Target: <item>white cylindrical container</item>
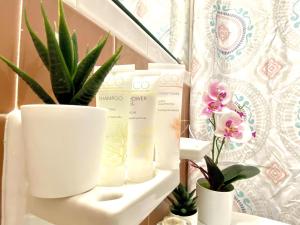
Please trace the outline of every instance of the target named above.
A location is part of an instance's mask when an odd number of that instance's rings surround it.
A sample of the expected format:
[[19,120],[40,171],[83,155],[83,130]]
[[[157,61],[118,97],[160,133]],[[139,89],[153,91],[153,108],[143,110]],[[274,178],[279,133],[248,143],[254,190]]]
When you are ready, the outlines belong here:
[[185,73],[186,73],[184,65],[176,64],[149,63],[149,70],[156,71],[160,73],[157,110],[157,121],[155,131],[155,157],[156,167],[162,169],[178,169],[180,160],[179,157],[180,140],[181,126],[181,113],[182,99],[183,81]]
[[126,72],[135,70],[135,65],[116,65],[106,77],[99,90],[96,97],[96,103],[97,107],[103,107],[107,109],[107,127],[104,142],[101,164],[100,176],[98,184],[102,186],[119,186],[124,184],[125,180],[125,158],[127,150],[128,121],[129,113],[129,104],[132,80],[132,76]]
[[[206,188],[200,184],[207,180],[203,178],[197,181],[196,187],[197,199],[198,221],[206,225],[229,225],[231,224],[234,190],[227,192],[221,192],[210,190]],[[217,211],[217,216],[213,213]]]
[[156,98],[157,92],[159,75],[152,71],[143,71],[142,70],[134,72],[134,77],[132,83],[132,89],[130,101],[130,112],[128,124],[128,150],[127,159],[128,181],[133,182],[143,182],[152,178],[154,174],[154,167],[153,163],[154,157],[154,147],[155,117],[157,102]]
[[57,198],[70,196],[82,193],[96,186],[99,174],[102,144],[105,130],[106,114],[106,110],[94,107],[84,106],[60,105],[27,105],[21,106],[22,128],[23,133],[28,171],[29,187],[31,194],[36,197],[47,198]]

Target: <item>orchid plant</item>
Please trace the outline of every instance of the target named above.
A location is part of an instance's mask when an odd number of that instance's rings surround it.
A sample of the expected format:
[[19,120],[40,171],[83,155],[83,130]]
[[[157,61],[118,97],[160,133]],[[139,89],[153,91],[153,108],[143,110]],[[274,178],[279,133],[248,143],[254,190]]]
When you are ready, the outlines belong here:
[[253,166],[247,166],[238,164],[230,166],[222,170],[218,166],[219,158],[224,147],[227,142],[245,143],[256,136],[256,133],[251,131],[250,127],[246,121],[246,115],[243,111],[243,107],[234,104],[232,100],[232,94],[225,83],[220,82],[216,80],[213,80],[208,87],[208,91],[203,94],[203,101],[205,106],[202,112],[208,119],[214,131],[211,152],[211,157],[206,155],[204,158],[207,166],[207,170],[191,161],[192,166],[199,169],[205,178],[204,182],[200,183],[202,186],[215,191],[220,191],[222,192],[234,190],[233,182],[243,179],[247,179],[256,175],[260,172],[259,169]]

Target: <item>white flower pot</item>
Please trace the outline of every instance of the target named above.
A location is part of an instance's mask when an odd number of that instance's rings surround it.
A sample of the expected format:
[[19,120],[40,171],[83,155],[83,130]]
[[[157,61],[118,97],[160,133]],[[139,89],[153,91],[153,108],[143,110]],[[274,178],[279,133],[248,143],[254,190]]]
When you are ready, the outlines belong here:
[[198,182],[204,181],[204,179],[198,179],[196,186],[196,191],[198,198],[197,197],[198,220],[201,223],[207,225],[230,225],[231,223],[233,199],[234,190],[227,192],[219,192],[210,190],[201,186]]
[[57,198],[75,195],[86,191],[96,186],[99,173],[100,160],[105,128],[106,114],[106,110],[94,107],[84,106],[60,105],[26,105],[21,107],[22,127],[27,161],[29,188],[32,195],[36,197],[47,198]]
[[197,220],[198,216],[197,218],[197,213],[194,214],[190,216],[182,216],[171,213],[170,214],[171,216],[176,217],[188,222],[188,225],[197,225]]

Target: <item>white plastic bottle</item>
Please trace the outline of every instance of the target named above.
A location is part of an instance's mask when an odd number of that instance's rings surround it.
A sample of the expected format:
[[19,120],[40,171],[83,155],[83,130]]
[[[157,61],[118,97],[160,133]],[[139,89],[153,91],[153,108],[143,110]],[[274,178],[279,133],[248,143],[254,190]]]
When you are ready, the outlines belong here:
[[154,168],[153,164],[154,154],[154,145],[155,119],[157,100],[157,93],[159,74],[153,71],[140,70],[135,72],[132,82],[132,89],[130,101],[130,112],[128,128],[128,152],[127,157],[128,181],[133,182],[143,182],[152,178],[154,174]]
[[125,160],[127,149],[128,121],[132,76],[127,73],[127,72],[136,70],[134,65],[116,65],[105,79],[96,97],[96,103],[97,107],[103,107],[108,109],[106,131],[100,169],[100,175],[98,184],[102,186],[119,186],[125,184]]
[[157,120],[155,132],[155,157],[156,167],[162,169],[178,169],[180,160],[179,157],[181,122],[182,93],[183,87],[183,81],[185,73],[186,73],[184,65],[174,64],[168,64],[152,63],[148,65],[150,71],[155,71],[160,72],[158,95],[157,114]]

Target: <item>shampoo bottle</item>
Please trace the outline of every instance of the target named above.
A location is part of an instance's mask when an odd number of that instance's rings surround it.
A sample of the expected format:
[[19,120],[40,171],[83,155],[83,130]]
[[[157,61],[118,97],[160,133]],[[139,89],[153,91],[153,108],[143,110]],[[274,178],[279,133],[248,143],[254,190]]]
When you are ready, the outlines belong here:
[[105,134],[104,147],[102,157],[100,164],[100,175],[98,184],[102,186],[119,186],[124,184],[125,180],[125,159],[127,148],[128,120],[129,112],[130,96],[132,77],[126,72],[135,71],[135,65],[116,65],[106,77],[96,97],[96,103],[97,107],[103,107],[108,109],[106,135]]

